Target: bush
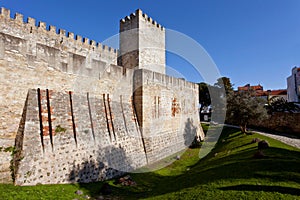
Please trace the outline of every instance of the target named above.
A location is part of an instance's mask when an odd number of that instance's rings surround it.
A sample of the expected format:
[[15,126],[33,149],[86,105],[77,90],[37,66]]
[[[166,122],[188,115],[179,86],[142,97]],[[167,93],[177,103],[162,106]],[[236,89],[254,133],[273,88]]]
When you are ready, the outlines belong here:
[[194,140],[193,141],[189,147],[190,148],[197,148],[201,147],[201,141],[199,137],[195,136]]
[[261,140],[263,141],[258,142],[258,149],[260,150],[269,148],[269,143],[265,140]]

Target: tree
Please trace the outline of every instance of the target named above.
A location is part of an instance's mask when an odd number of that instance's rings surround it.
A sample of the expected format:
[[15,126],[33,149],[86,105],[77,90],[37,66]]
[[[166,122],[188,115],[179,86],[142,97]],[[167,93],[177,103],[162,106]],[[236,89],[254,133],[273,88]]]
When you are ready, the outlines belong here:
[[201,105],[200,111],[206,106],[211,106],[212,112],[214,113],[212,117],[212,120],[218,122],[223,123],[224,121],[226,110],[226,95],[229,93],[233,92],[233,85],[230,80],[230,78],[224,77],[220,77],[214,85],[210,85],[202,82],[198,84],[199,86],[199,102]]
[[233,85],[228,77],[220,77],[214,85],[209,87],[210,94],[212,103],[212,110],[214,114],[214,116],[212,116],[212,120],[213,120],[220,123],[224,123],[225,118],[226,114],[226,107],[227,101],[226,99],[228,94],[233,93]]
[[224,88],[224,89],[226,93],[226,95],[230,93],[231,92],[233,92],[233,85],[230,80],[230,78],[226,77],[222,77],[217,79],[217,83],[216,83],[213,85],[220,88]]
[[203,108],[203,107],[211,105],[211,100],[209,91],[208,86],[206,83],[202,82],[197,84],[199,85],[199,102],[201,105],[200,112]]
[[268,105],[266,107],[268,111],[269,114],[272,114],[274,112],[288,112],[292,113],[294,112],[298,112],[300,111],[300,107],[293,102],[289,102],[283,98],[282,97],[274,96],[270,98],[269,101]]
[[266,101],[263,99],[255,96],[251,94],[252,93],[248,91],[244,91],[242,92],[232,92],[227,95],[227,111],[226,120],[231,123],[239,125],[242,133],[247,134],[247,125],[251,119],[262,120],[266,118],[267,118],[267,111],[265,107],[265,105]]

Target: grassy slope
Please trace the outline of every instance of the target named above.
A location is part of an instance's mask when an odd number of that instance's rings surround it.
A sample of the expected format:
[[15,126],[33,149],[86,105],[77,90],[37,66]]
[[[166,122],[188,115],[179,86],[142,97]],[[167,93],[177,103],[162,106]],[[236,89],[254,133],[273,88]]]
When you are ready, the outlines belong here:
[[[199,149],[188,149],[181,157],[181,159],[162,169],[151,173],[135,174],[131,174],[132,178],[137,182],[137,186],[133,187],[114,185],[112,180],[108,182],[113,186],[113,192],[117,197],[127,199],[147,198],[152,199],[300,199],[300,150],[289,146],[275,140],[256,134],[248,136],[242,135],[237,129],[229,128],[224,128],[223,132],[215,148],[202,160],[198,160]],[[99,189],[102,183],[90,183],[92,184],[58,185],[42,185],[34,187],[15,187],[11,185],[0,185],[1,199],[72,199],[74,198],[81,199],[73,193],[78,189],[82,190],[85,194],[95,197],[99,194]],[[250,144],[251,140],[256,137],[267,140],[270,145],[269,149],[264,150],[264,154],[269,158],[259,159],[254,159],[253,155],[257,150],[257,144]],[[203,128],[207,129],[206,124]]]

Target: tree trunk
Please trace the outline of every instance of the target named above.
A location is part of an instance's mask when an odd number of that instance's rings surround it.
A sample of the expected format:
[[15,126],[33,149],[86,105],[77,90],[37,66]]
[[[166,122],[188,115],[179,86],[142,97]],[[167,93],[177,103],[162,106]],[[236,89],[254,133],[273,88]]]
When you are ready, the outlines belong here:
[[241,132],[244,134],[247,134],[247,124],[242,124],[244,125],[240,125]]

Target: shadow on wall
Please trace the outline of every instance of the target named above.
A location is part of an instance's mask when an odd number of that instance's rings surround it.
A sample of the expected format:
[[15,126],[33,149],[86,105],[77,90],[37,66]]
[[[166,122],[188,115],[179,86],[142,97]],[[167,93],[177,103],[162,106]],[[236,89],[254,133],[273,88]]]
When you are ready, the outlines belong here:
[[[109,146],[100,149],[95,153],[91,151],[91,156],[87,154],[85,160],[81,162],[77,161],[73,161],[72,169],[69,175],[69,181],[73,183],[80,182],[80,186],[88,190],[91,190],[89,189],[91,182],[102,181],[108,179],[115,178],[123,175],[127,172],[132,172],[135,168],[135,166],[130,158],[126,156],[126,153],[122,147],[114,146]],[[193,123],[192,119],[188,118],[185,123],[184,134],[184,143],[187,148],[193,143],[197,132],[197,127]],[[92,156],[93,155],[97,155],[96,157]],[[90,184],[84,184],[88,182]]]
[[194,140],[194,139],[198,139],[197,136],[197,127],[193,124],[193,120],[189,118],[188,118],[186,122],[185,121],[184,136],[184,143],[186,147],[190,147],[192,144]]
[[92,155],[99,155],[95,158],[91,155],[87,155],[86,161],[78,162],[74,161],[72,169],[69,176],[69,181],[75,183],[75,182],[84,183],[101,181],[125,174],[123,173],[129,172],[134,170],[134,167],[132,167],[132,162],[130,158],[126,157],[125,151],[120,147],[110,146],[100,150],[96,153],[91,153]]

